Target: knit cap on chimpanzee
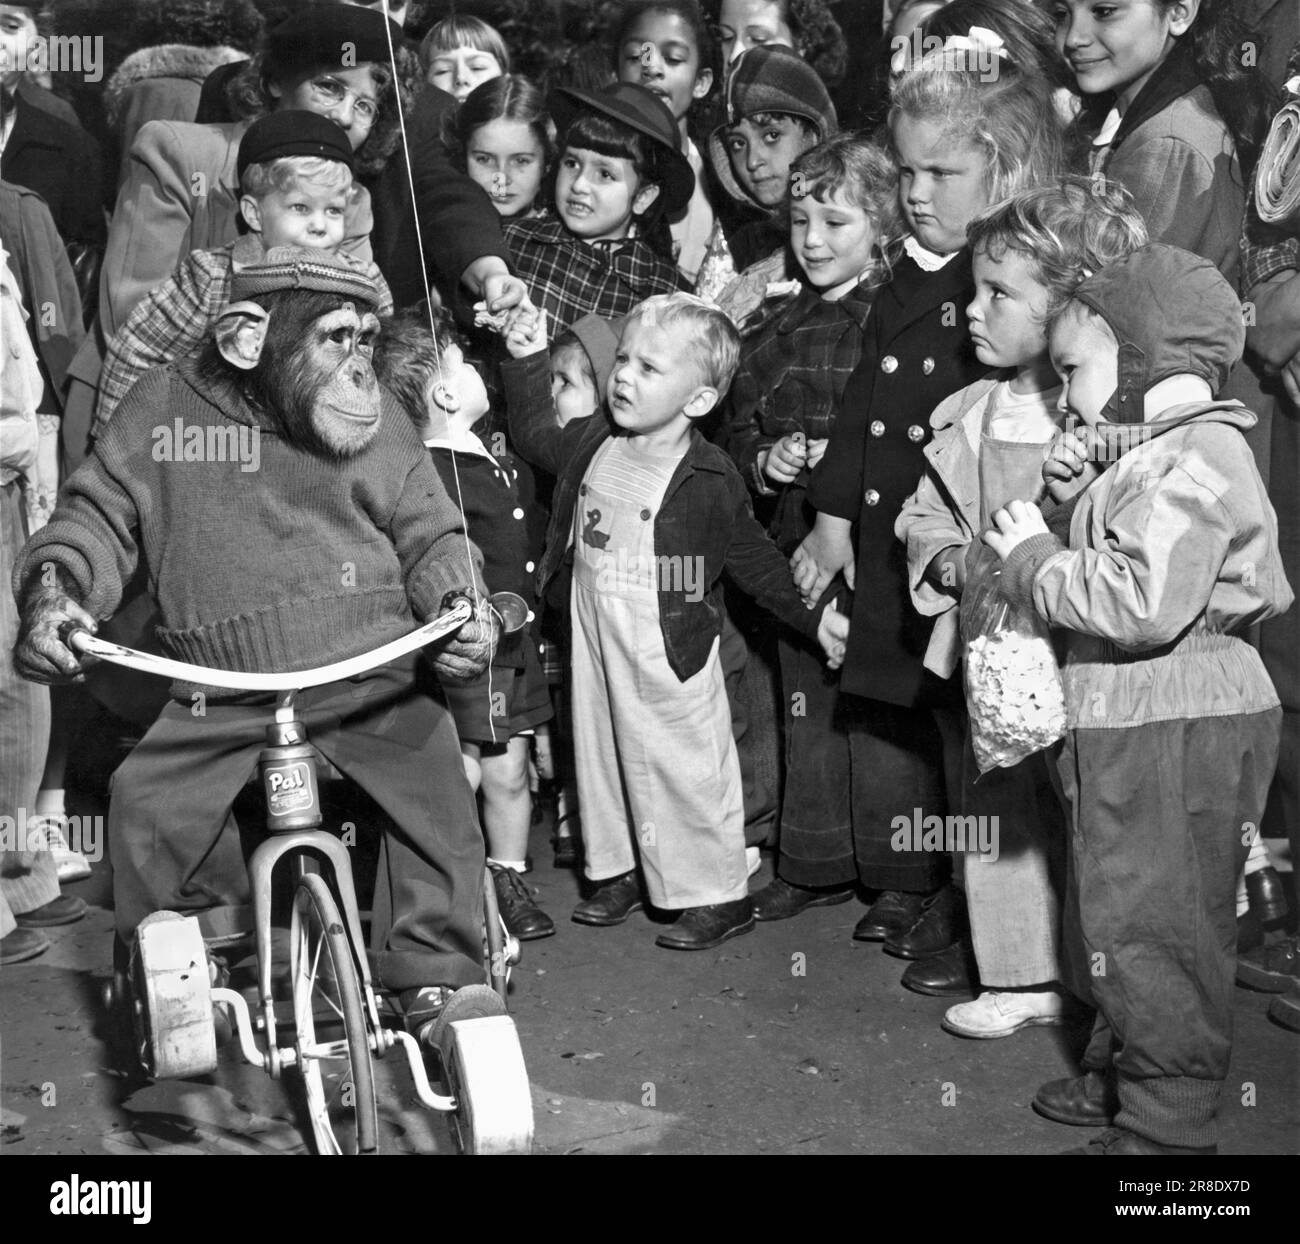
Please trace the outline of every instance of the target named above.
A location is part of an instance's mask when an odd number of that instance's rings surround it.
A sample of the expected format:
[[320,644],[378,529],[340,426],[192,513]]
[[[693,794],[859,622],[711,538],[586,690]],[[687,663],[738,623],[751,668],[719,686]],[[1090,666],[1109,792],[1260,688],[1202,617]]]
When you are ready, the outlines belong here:
[[257,300],[261,295],[297,289],[336,294],[377,305],[379,292],[364,272],[351,267],[328,251],[286,246],[269,249],[260,262],[236,270],[232,276],[231,301]]
[[1104,319],[1119,343],[1118,388],[1103,410],[1103,418],[1112,423],[1144,423],[1144,395],[1157,383],[1178,374],[1193,374],[1206,380],[1217,395],[1244,351],[1245,331],[1241,304],[1232,288],[1213,263],[1181,248],[1154,242],[1107,266],[1080,284],[1071,296]]
[[797,117],[815,130],[817,144],[821,143],[838,130],[837,116],[825,84],[815,70],[792,49],[774,45],[760,45],[748,49],[735,62],[726,82],[724,102],[726,120],[712,132],[708,141],[709,157],[719,181],[732,197],[741,202],[753,202],[734,176],[725,143],[726,131],[744,118],[756,114],[776,114]]

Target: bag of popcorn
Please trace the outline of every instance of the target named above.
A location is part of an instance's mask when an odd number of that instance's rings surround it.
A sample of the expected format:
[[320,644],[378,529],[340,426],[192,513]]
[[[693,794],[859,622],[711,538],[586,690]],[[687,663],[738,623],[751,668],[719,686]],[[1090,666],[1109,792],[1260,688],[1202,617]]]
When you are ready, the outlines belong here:
[[965,641],[965,684],[973,750],[981,775],[997,767],[1010,767],[1057,741],[1065,732],[1066,718],[1062,681],[1046,624],[1041,618],[1012,604],[1000,591],[1001,561],[985,546],[975,557],[963,594],[961,612],[962,635]]

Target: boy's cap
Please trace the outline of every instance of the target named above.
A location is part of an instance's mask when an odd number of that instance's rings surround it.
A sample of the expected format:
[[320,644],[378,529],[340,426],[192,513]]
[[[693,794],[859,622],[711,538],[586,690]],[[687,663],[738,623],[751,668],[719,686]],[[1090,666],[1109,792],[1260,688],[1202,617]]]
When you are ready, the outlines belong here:
[[1177,374],[1192,374],[1204,378],[1217,395],[1244,351],[1245,335],[1241,303],[1232,288],[1213,263],[1180,248],[1157,243],[1144,246],[1086,279],[1074,290],[1073,297],[1104,318],[1119,342],[1118,387],[1102,413],[1109,422],[1144,423],[1143,396],[1154,384]]
[[308,3],[266,34],[265,41],[265,61],[268,71],[277,79],[321,69],[345,69],[372,62],[389,63],[389,39],[394,50],[404,46],[403,30],[379,10],[335,2]]
[[306,110],[288,109],[273,112],[259,118],[247,130],[240,143],[237,158],[237,179],[242,182],[244,172],[250,165],[265,163],[284,157],[314,157],[341,162],[353,171],[353,151],[345,132],[338,124],[328,118]]
[[579,342],[591,363],[597,393],[602,401],[608,381],[613,369],[624,322],[623,318],[612,320],[588,313],[576,321],[568,330]]
[[725,146],[725,132],[745,117],[759,113],[772,113],[794,116],[808,123],[816,131],[816,140],[819,144],[836,132],[838,125],[836,112],[826,87],[817,72],[792,49],[773,45],[760,45],[748,49],[735,61],[726,83],[724,105],[726,121],[711,133],[708,143],[710,158],[719,179],[733,198],[746,203],[750,199],[734,176]]
[[550,96],[549,107],[561,139],[577,115],[584,111],[594,111],[651,138],[672,153],[666,168],[662,193],[666,210],[671,214],[686,206],[695,190],[695,173],[682,150],[678,125],[667,105],[649,90],[637,84],[618,82],[597,93],[570,87],[560,87]]
[[378,304],[378,292],[372,280],[364,273],[326,251],[287,246],[268,249],[260,262],[235,271],[232,277],[231,302],[257,299],[260,295],[298,289],[337,294],[374,304]]

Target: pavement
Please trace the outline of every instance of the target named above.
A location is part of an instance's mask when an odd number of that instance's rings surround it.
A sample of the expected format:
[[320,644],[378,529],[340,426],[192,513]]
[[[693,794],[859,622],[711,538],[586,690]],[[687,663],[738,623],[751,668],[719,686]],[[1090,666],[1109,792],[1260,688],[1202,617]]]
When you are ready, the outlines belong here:
[[[658,926],[641,912],[611,930],[575,925],[567,917],[580,892],[575,873],[552,869],[545,827],[538,827],[531,846],[538,865],[528,878],[559,927],[555,937],[528,943],[512,981],[511,1003],[532,1084],[536,1152],[552,1154],[1052,1154],[1087,1141],[1091,1134],[1042,1120],[1028,1106],[1037,1085],[1074,1072],[1072,1059],[1087,1035],[1081,1028],[1033,1028],[997,1041],[962,1041],[938,1028],[947,1001],[909,993],[897,983],[906,964],[850,938],[861,904],[816,908],[701,953],[671,952],[653,945]],[[105,863],[97,863],[93,878],[69,887],[92,905],[85,921],[49,932],[54,946],[42,958],[0,970],[0,1075],[4,1112],[4,1154],[292,1154],[306,1152],[300,1118],[284,1087],[241,1063],[228,1047],[214,1076],[151,1084],[131,1073],[100,1002],[111,961],[110,884]],[[1299,1039],[1266,1019],[1268,996],[1237,990],[1237,1038],[1221,1115],[1223,1153],[1293,1154],[1297,1148]],[[416,1106],[404,1072],[391,1058],[378,1067],[382,1141],[385,1152],[448,1153],[454,1150],[444,1119]],[[772,875],[766,862],[755,889]]]

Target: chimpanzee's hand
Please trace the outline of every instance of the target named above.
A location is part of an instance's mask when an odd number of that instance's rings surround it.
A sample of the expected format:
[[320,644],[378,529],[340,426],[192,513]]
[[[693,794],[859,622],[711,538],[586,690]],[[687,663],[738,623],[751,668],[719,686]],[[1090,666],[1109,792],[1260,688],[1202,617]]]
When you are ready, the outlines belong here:
[[[455,633],[433,650],[432,665],[440,677],[449,683],[458,684],[469,683],[482,676],[487,669],[495,652],[499,636],[499,621],[486,596],[479,596],[476,612]],[[472,601],[472,596],[468,591],[463,594]]]
[[15,668],[27,680],[40,683],[84,682],[85,675],[81,660],[59,635],[59,627],[69,621],[93,633],[97,630],[97,621],[74,599],[58,587],[41,587],[27,594],[24,601],[18,639],[13,656]]

